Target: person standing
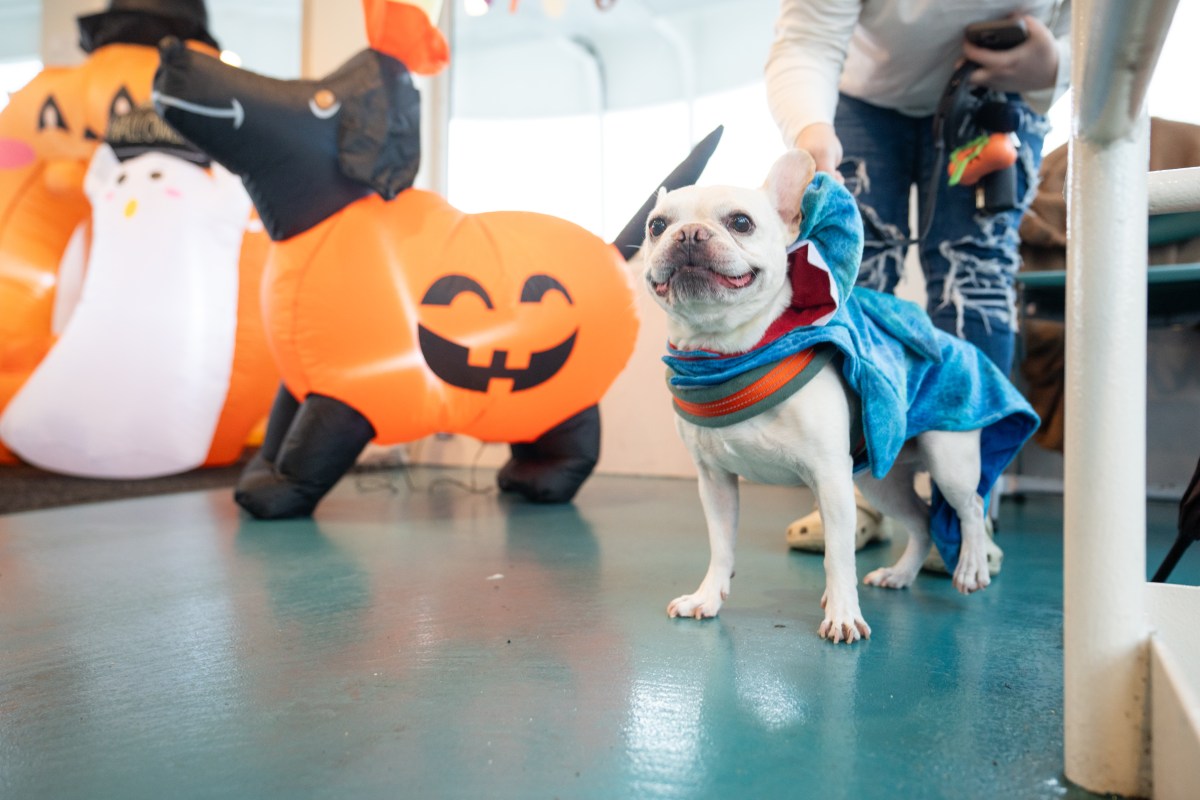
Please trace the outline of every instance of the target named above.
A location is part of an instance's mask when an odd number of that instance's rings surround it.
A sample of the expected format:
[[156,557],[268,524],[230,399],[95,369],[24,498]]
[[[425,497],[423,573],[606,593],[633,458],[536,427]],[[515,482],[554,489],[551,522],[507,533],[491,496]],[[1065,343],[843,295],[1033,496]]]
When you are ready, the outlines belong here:
[[[925,281],[927,309],[935,325],[976,345],[1007,375],[1012,371],[1016,326],[1014,277],[1020,265],[1018,225],[1036,190],[1043,139],[1049,127],[1044,114],[1067,87],[1070,71],[1069,0],[973,0],[782,0],[765,71],[768,104],[787,146],[808,150],[820,170],[838,176],[859,202],[867,239],[858,285],[893,293],[901,279],[908,249],[914,240]],[[1015,208],[993,212],[977,209],[974,187],[946,185],[945,159],[939,160],[933,117],[949,80],[964,59],[978,64],[967,80],[996,91],[1016,129],[1017,150]],[[1028,34],[1023,42],[1005,50],[982,48],[965,39],[968,24],[1005,19],[1022,22]],[[817,510],[789,526],[788,541],[796,549],[823,550],[823,535]],[[858,547],[883,535],[880,516],[860,499]],[[914,195],[917,225],[909,225]]]

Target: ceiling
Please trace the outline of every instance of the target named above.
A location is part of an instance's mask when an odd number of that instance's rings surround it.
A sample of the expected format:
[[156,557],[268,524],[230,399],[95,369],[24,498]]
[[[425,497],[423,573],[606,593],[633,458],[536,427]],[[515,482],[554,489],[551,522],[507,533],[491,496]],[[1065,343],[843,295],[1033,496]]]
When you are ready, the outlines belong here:
[[[741,86],[760,80],[779,0],[613,0],[608,10],[599,10],[594,0],[566,0],[562,16],[548,15],[541,0],[525,0],[511,13],[508,0],[493,0],[490,13],[476,18],[463,13],[461,0],[454,0],[452,76],[455,114],[482,117],[530,116],[584,113],[666,102]],[[247,68],[279,77],[299,76],[304,7],[315,0],[207,0],[212,31],[223,47],[238,52]],[[48,63],[71,63],[80,59],[74,20],[80,14],[104,10],[109,0],[0,0],[0,61],[42,57]],[[325,0],[342,4],[354,0]]]
[[617,0],[609,10],[599,11],[592,0],[570,0],[562,17],[549,17],[538,0],[525,0],[514,15],[496,1],[491,12],[481,17],[455,16],[452,48],[456,65],[453,92],[456,115],[492,117],[582,113],[662,103],[735,88],[761,80],[779,0]]

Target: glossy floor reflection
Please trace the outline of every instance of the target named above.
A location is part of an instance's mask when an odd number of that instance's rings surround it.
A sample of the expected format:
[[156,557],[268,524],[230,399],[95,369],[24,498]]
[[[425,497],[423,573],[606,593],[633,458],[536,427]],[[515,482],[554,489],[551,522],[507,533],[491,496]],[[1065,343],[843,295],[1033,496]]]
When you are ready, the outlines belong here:
[[[903,593],[865,588],[861,598],[874,638],[849,648],[818,640],[821,558],[786,551],[782,527],[810,505],[805,491],[746,486],[734,592],[718,621],[668,620],[667,600],[696,586],[707,563],[707,545],[693,481],[598,477],[589,482],[571,507],[535,507],[464,489],[457,479],[488,487],[491,475],[417,469],[409,475],[358,475],[344,480],[309,522],[259,523],[240,517],[226,492],[200,492],[0,516],[0,796],[17,798],[198,797],[699,798],[703,797],[926,798],[1085,797],[1061,779],[1061,501],[1045,497],[1002,505],[1003,574],[983,595],[961,598],[945,578],[927,577]],[[1151,566],[1169,546],[1174,509],[1151,506]],[[897,542],[860,553],[859,574],[895,558]],[[1175,579],[1200,584],[1200,553],[1187,554]]]

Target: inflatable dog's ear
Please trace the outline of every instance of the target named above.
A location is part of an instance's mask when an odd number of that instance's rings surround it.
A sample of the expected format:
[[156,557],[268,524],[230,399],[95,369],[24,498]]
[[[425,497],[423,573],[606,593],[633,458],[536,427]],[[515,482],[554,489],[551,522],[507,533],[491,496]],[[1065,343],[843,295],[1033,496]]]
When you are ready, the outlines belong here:
[[391,200],[400,192],[412,186],[420,161],[420,99],[406,67],[394,58],[374,51],[365,51],[366,63],[359,65],[359,84],[343,96],[339,115],[338,156],[340,169],[346,177],[370,186],[385,199]]

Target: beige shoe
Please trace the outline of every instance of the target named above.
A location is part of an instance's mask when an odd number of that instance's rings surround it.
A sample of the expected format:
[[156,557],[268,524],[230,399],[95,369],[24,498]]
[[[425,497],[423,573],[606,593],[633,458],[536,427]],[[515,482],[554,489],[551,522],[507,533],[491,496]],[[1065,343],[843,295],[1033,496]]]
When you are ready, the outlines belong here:
[[[786,539],[790,549],[823,553],[825,549],[825,540],[823,523],[818,508],[811,513],[793,522],[786,530]],[[856,534],[855,549],[860,550],[868,543],[873,541],[890,542],[891,535],[884,523],[884,516],[869,505],[865,499],[856,494]]]
[[[1000,573],[1004,555],[1002,550],[994,541],[993,522],[988,516],[985,520],[985,531],[987,538],[985,543],[989,575],[994,576]],[[926,571],[944,574],[949,574],[943,559],[935,546],[931,546],[930,551],[921,568]]]

